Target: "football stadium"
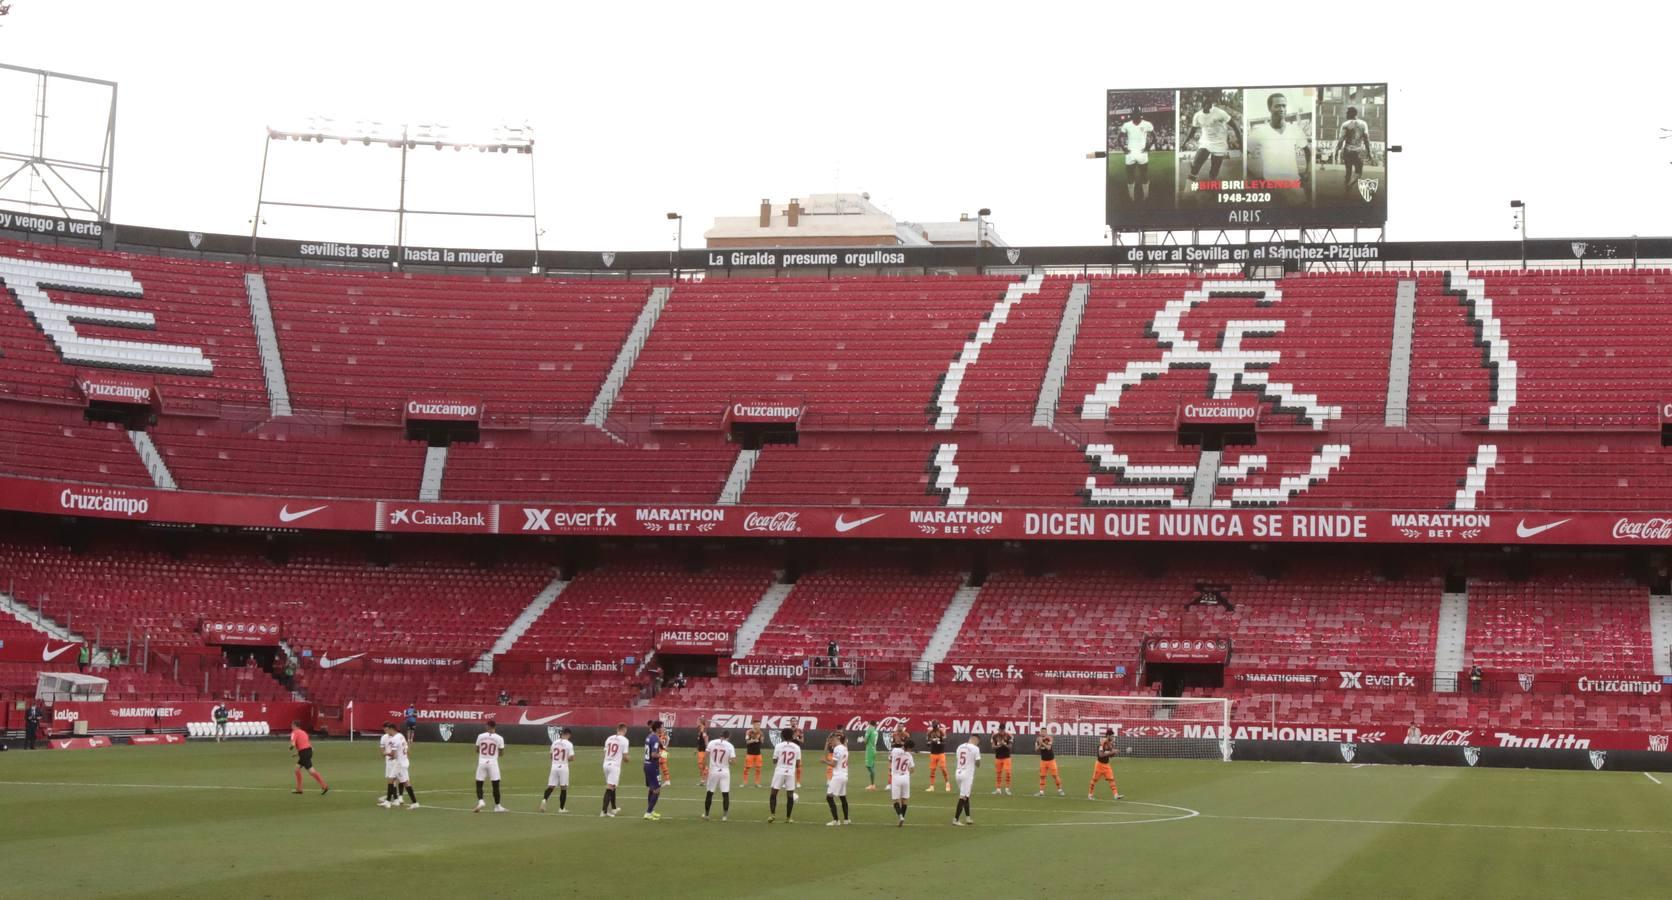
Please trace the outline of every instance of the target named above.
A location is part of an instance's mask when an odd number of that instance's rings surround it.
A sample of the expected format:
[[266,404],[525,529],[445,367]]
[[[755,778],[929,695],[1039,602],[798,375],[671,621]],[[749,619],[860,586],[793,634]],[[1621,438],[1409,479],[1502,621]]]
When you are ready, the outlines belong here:
[[[479,127],[435,124],[518,80],[528,59],[473,73],[461,95],[403,96],[391,40],[342,43],[321,8],[264,36],[252,11],[107,8],[98,53],[64,55],[65,10],[0,1],[0,628],[0,896],[692,896],[1667,897],[1672,859],[1672,235],[1619,205],[1619,225],[1575,231],[1527,212],[1562,185],[1437,187],[1431,176],[1457,126],[1425,125],[1434,76],[1357,42],[1319,78],[1132,47],[1074,71],[1075,123],[946,167],[965,196],[1003,196],[1017,146],[1072,169],[1073,201],[1022,186],[999,212],[901,186],[885,200],[783,155],[742,133],[856,142],[873,183],[932,178],[921,147],[835,109],[881,85],[847,22],[814,43],[812,20],[687,33],[748,56],[762,90],[832,100],[824,120],[712,102],[670,129],[690,150],[641,148],[642,94],[693,61],[658,56],[680,28],[642,22],[574,53],[641,56],[646,73],[603,72],[572,96],[511,94],[522,115]],[[236,28],[249,54],[336,80],[293,87],[223,66]],[[138,15],[202,45],[170,59],[119,47]],[[951,70],[909,75],[915,96],[975,105]],[[655,184],[727,182],[666,205],[628,169],[651,165]],[[1017,60],[981,60],[975,85],[1010,90]],[[998,135],[1034,127],[1008,110],[963,124]],[[349,116],[292,115],[324,96],[365,103]],[[923,59],[976,32],[968,22],[922,45]],[[1665,161],[1640,173],[1645,198],[1666,194]],[[531,7],[484,5],[503,31]],[[441,19],[396,28],[442,41]],[[721,157],[743,166],[723,179],[700,168]],[[619,206],[654,211],[619,231]],[[717,86],[737,61],[705,59]],[[1467,224],[1488,205],[1500,227]]]

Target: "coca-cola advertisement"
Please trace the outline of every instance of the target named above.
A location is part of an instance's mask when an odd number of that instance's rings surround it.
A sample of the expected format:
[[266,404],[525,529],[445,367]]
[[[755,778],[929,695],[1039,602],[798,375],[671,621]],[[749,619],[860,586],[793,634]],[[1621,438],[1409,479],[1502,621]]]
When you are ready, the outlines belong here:
[[722,656],[731,654],[733,646],[733,633],[729,630],[679,629],[659,630],[654,638],[657,652],[667,654],[710,655]]
[[267,646],[277,646],[281,638],[281,624],[273,621],[234,621],[211,619],[203,621],[200,631],[204,643]]
[[1231,643],[1223,638],[1174,638],[1158,637],[1145,639],[1143,646],[1144,661],[1150,663],[1179,663],[1224,664],[1228,662],[1231,650]]
[[1084,540],[1119,541],[1500,545],[1672,545],[1672,514],[1649,513],[1268,509],[904,508],[573,505],[330,499],[218,494],[55,482],[0,476],[0,508],[44,514],[271,529],[278,528],[360,531],[558,535],[897,539]]
[[797,534],[801,533],[800,513],[796,511],[779,511],[770,513],[762,512],[751,512],[744,516],[742,529],[747,533],[756,533],[778,535]]

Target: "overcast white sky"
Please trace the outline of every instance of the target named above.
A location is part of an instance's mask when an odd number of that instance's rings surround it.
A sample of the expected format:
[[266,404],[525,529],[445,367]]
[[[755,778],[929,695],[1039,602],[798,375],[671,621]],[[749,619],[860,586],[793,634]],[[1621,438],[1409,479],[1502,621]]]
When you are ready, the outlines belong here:
[[[1657,138],[1672,122],[1666,85],[1666,14],[1645,3],[1495,9],[1496,4],[1047,3],[642,3],[101,0],[10,0],[12,13],[0,21],[0,61],[120,82],[114,217],[119,223],[243,233],[254,206],[265,126],[316,114],[391,122],[528,122],[536,128],[542,247],[562,249],[661,249],[674,239],[666,211],[684,212],[688,247],[717,215],[750,215],[760,199],[863,189],[898,217],[933,221],[991,206],[998,229],[1012,244],[1086,244],[1104,241],[1101,166],[1082,157],[1103,142],[1103,91],[1112,87],[1389,81],[1391,141],[1406,146],[1390,172],[1390,239],[1514,238],[1508,199],[1529,202],[1533,237],[1672,234],[1672,141]],[[276,152],[270,198],[393,200],[395,151],[334,145]],[[515,156],[414,162],[415,201],[520,209],[527,204],[527,167]],[[527,247],[528,229],[471,219],[413,223],[409,243]],[[388,242],[393,225],[363,216],[327,221],[275,212],[264,234]],[[29,95],[0,82],[0,147],[27,146]],[[76,109],[62,108],[50,127],[74,135]]]

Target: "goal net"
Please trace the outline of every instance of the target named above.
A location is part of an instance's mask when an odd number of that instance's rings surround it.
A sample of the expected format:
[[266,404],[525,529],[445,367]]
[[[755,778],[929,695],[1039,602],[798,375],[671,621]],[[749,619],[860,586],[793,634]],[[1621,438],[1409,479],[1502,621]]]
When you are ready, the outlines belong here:
[[1231,760],[1232,745],[1229,723],[1230,701],[1223,698],[1182,698],[1103,696],[1044,694],[1041,710],[1041,733],[1052,734],[1055,751],[1070,755],[1093,756],[1105,731],[1113,730],[1117,752],[1122,756],[1166,758]]

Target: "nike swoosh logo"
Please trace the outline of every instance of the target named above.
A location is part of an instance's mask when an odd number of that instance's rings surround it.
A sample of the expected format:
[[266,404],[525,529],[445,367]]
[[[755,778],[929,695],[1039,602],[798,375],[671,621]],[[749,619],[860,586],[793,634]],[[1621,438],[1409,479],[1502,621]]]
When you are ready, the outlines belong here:
[[335,660],[331,659],[327,656],[321,656],[319,660],[319,667],[322,669],[329,669],[352,661],[366,655],[366,653],[360,653],[345,657],[341,657]]
[[572,712],[567,712],[534,719],[529,718],[526,711],[522,711],[518,724],[525,725],[543,725],[561,718],[567,717]]
[[41,654],[42,661],[50,662],[79,645],[71,643],[57,650],[50,650],[47,646],[43,646]]
[[281,507],[278,516],[281,522],[288,523],[296,521],[327,508],[325,505],[298,511],[293,513],[288,510],[288,505]]
[[1563,519],[1543,525],[1529,528],[1525,524],[1525,519],[1518,522],[1516,530],[1518,537],[1524,539],[1529,538],[1550,530],[1568,522],[1571,519]]
[[839,515],[835,523],[835,530],[839,533],[845,533],[877,519],[882,517],[885,514],[876,514],[865,518],[855,520],[850,522],[846,520],[844,516]]

